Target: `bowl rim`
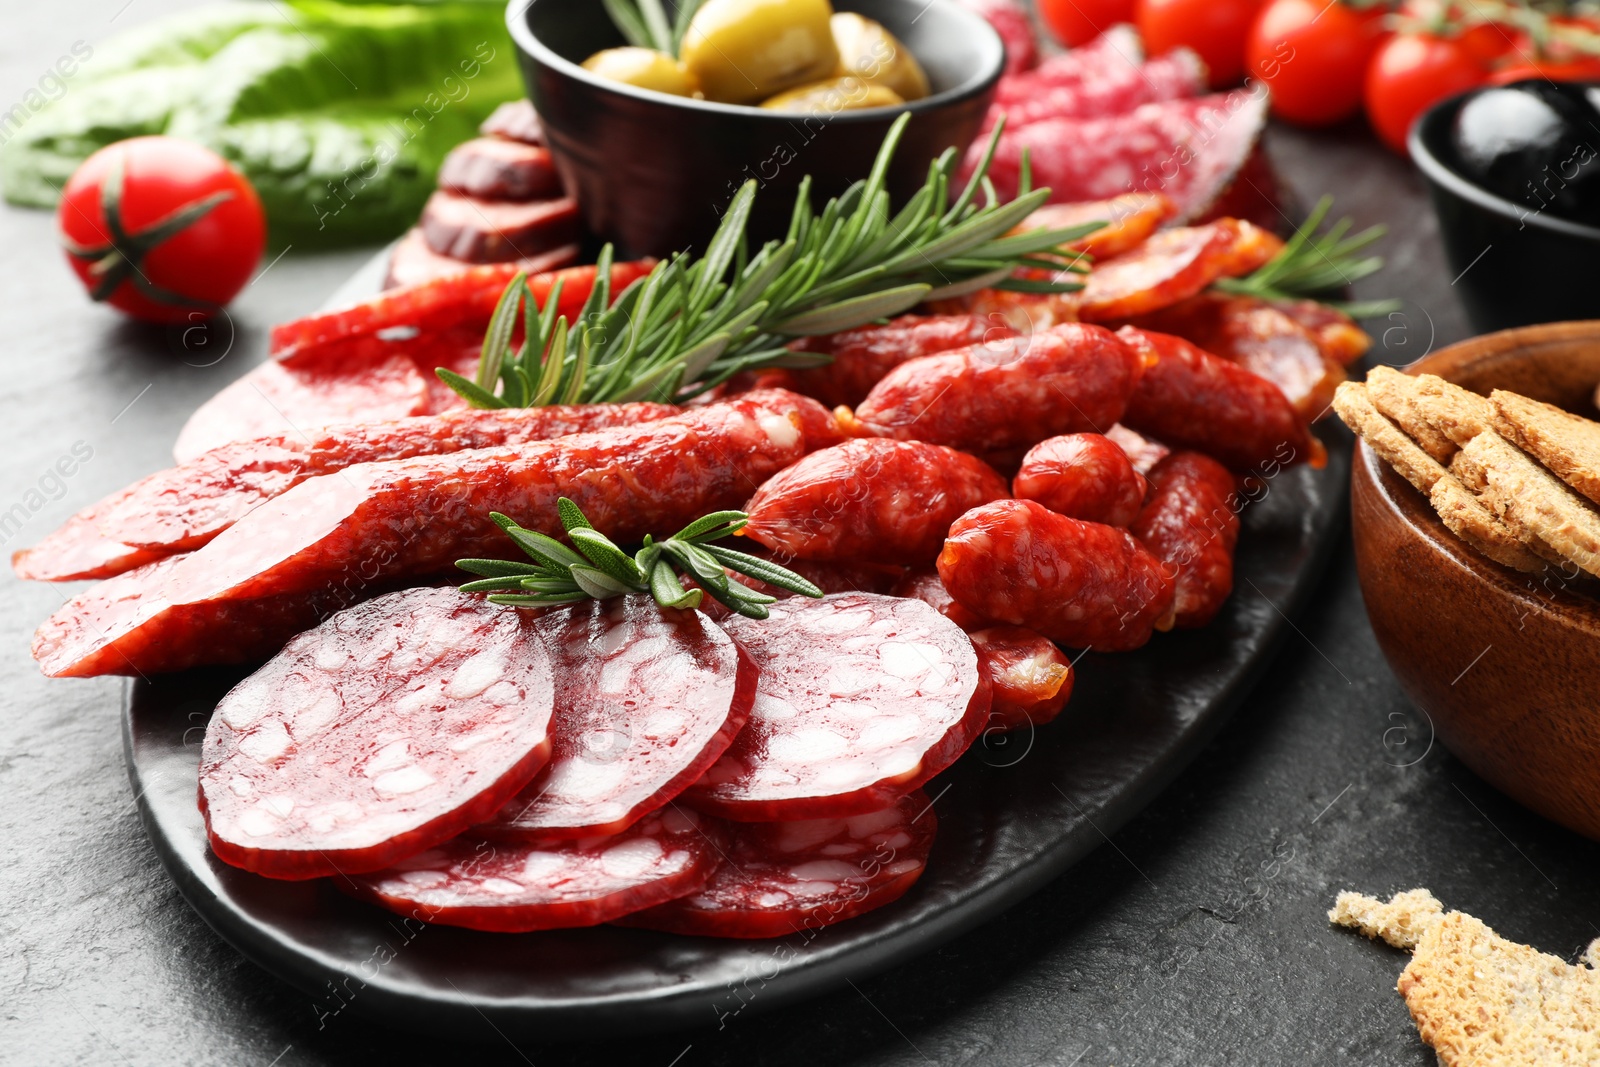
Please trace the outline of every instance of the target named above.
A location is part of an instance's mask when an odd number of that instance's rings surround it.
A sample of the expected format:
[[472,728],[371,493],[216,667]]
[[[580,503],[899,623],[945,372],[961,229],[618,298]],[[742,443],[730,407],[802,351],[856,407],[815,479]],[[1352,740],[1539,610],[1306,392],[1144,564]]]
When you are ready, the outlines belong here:
[[1488,91],[1509,86],[1483,85],[1446,98],[1428,109],[1412,124],[1407,137],[1407,144],[1412,160],[1430,182],[1458,197],[1507,220],[1553,233],[1600,243],[1600,228],[1557,217],[1543,210],[1532,210],[1484,189],[1453,170],[1434,152],[1429,140],[1469,100]]
[[[1582,629],[1591,634],[1600,633],[1600,601],[1590,594],[1573,591],[1565,581],[1550,588],[1544,575],[1521,575],[1490,560],[1446,528],[1425,497],[1384,462],[1368,444],[1358,438],[1352,464],[1352,488],[1356,478],[1367,477],[1391,520],[1400,522],[1432,550],[1473,575],[1486,587],[1527,607],[1529,616],[1558,616],[1563,624]],[[1464,339],[1397,369],[1412,376],[1431,372],[1451,382],[1463,368],[1513,357],[1518,350],[1553,341],[1600,341],[1600,320],[1581,320],[1516,327]],[[1407,491],[1416,498],[1403,501],[1400,494]],[[1361,521],[1355,509],[1352,521]]]
[[[728,104],[650,91],[596,76],[548,47],[531,31],[525,14],[540,0],[508,0],[505,19],[513,44],[536,61],[594,89],[664,107],[757,120],[788,123],[814,117],[807,113],[768,111],[753,105]],[[903,112],[916,113],[935,110],[975,97],[989,90],[1004,72],[1005,46],[998,33],[986,19],[953,0],[923,0],[926,8],[936,7],[969,23],[967,37],[978,39],[989,54],[984,68],[959,84],[941,92],[898,105],[857,109],[842,109],[825,116],[826,122],[873,123]]]

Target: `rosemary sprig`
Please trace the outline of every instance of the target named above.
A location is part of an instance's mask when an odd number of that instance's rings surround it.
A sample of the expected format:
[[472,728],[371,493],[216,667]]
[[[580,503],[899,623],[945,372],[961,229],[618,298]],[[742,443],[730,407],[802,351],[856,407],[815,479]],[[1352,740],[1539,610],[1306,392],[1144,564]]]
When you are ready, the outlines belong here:
[[[1018,198],[1001,204],[986,176],[1003,124],[998,124],[982,160],[954,202],[949,199],[960,155],[950,148],[930,165],[926,182],[898,211],[892,212],[885,177],[909,116],[901,115],[888,134],[868,177],[814,212],[805,178],[796,197],[787,234],[748,256],[745,233],[758,184],[750,180],[735,195],[703,255],[674,254],[611,301],[609,245],[601,252],[594,289],[575,321],[551,317],[559,294],[553,293],[541,312],[521,277],[512,280],[491,321],[474,379],[439,368],[436,374],[475,407],[517,407],[557,403],[688,399],[747,369],[770,366],[807,366],[828,361],[825,355],[790,352],[784,343],[795,336],[836,332],[901,313],[922,302],[990,288],[1067,292],[1082,288],[1078,283],[1014,278],[1016,268],[1038,264],[1041,255],[1066,257],[1069,271],[1082,273],[1078,255],[1063,246],[1103,224],[1009,233],[1048,198],[1048,189],[1032,190],[1026,165]],[[520,317],[525,341],[515,353],[507,347]]]
[[678,0],[673,18],[669,19],[661,0],[602,0],[613,23],[630,45],[653,49],[677,57],[690,21],[704,0]]
[[[536,531],[525,529],[503,514],[491,512],[491,517],[534,562],[462,559],[455,566],[480,577],[459,587],[465,592],[490,592],[490,602],[519,607],[550,606],[648,591],[662,607],[689,609],[698,608],[705,592],[738,614],[757,619],[768,618],[767,605],[776,600],[729,578],[727,569],[802,595],[821,598],[823,592],[807,579],[767,560],[711,543],[739,532],[749,521],[744,511],[721,511],[702,517],[659,543],[647,535],[640,549],[631,557],[592,526],[575,502],[563,496],[558,503],[559,516],[573,547]],[[689,574],[699,587],[686,590],[678,577],[679,572]]]
[[1318,299],[1358,319],[1381,317],[1401,308],[1398,300],[1344,302],[1325,298],[1383,268],[1382,256],[1358,254],[1386,234],[1386,226],[1375,225],[1351,236],[1352,220],[1344,217],[1322,233],[1318,233],[1332,207],[1333,197],[1324,195],[1294,236],[1274,258],[1246,277],[1221,279],[1212,286],[1221,291],[1275,300]]

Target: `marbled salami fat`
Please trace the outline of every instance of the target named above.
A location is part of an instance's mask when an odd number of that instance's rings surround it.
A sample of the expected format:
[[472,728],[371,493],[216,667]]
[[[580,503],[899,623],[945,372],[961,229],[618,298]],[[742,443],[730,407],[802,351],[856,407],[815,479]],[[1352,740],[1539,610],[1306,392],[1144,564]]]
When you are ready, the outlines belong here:
[[389,595],[337,614],[301,636],[221,700],[206,733],[200,769],[200,803],[213,851],[225,862],[272,877],[295,879],[378,870],[445,841],[496,811],[539,770],[547,758],[554,691],[551,661],[528,616],[448,588],[420,588]]
[[793,598],[770,605],[770,619],[729,618],[723,625],[762,670],[750,721],[721,759],[684,796],[698,808],[739,821],[761,821],[853,815],[881,809],[954,762],[982,729],[990,704],[990,685],[964,632],[922,601],[848,592],[820,599]]
[[936,817],[927,797],[918,789],[884,809],[846,817],[728,826],[727,860],[704,888],[669,903],[627,916],[620,924],[694,935],[737,938],[777,937],[814,929],[863,914],[898,899],[924,871],[936,830]]
[[335,882],[347,891],[404,915],[441,924],[498,932],[518,932],[597,925],[696,891],[706,884],[720,862],[719,828],[692,812],[675,807],[650,814],[620,834],[541,845],[520,844],[462,837],[409,858],[387,870]]
[[634,596],[568,606],[543,614],[537,624],[556,666],[556,705],[551,762],[515,797],[476,831],[489,837],[535,842],[617,833],[678,795],[722,755],[747,720],[756,692],[757,668],[721,629],[700,612],[663,609],[648,596]]

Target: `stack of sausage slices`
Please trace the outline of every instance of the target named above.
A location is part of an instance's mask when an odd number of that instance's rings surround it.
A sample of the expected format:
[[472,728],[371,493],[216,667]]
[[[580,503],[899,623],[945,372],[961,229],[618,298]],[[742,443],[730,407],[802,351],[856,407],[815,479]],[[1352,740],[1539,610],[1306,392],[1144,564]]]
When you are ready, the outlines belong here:
[[482,136],[455,147],[442,162],[438,189],[426,203],[419,223],[400,240],[391,253],[386,287],[409,285],[460,272],[473,264],[510,263],[529,273],[558,269],[578,260],[580,224],[576,201],[565,193],[531,103],[522,100],[501,105],[483,125]]
[[[832,357],[827,365],[749,375],[685,406],[640,402],[471,411],[426,380],[431,366],[465,367],[511,270],[484,266],[275,329],[275,357],[205,405],[179,438],[180,463],[87,508],[13,563],[25,578],[100,579],[40,626],[32,651],[48,675],[146,674],[220,663],[263,664],[222,700],[206,733],[199,796],[216,856],[269,878],[330,878],[344,890],[425,920],[506,932],[617,922],[700,935],[765,938],[846,919],[897,899],[925,870],[937,820],[922,787],[989,729],[1035,728],[1058,715],[1073,687],[1068,649],[1135,650],[1161,631],[1206,625],[1230,596],[1239,508],[1282,468],[1322,457],[1306,413],[1306,378],[1326,383],[1361,333],[1346,319],[1261,303],[1297,331],[1300,347],[1267,343],[1249,315],[1228,333],[1240,347],[1213,353],[1142,318],[1201,297],[1214,279],[1255,269],[1281,245],[1239,219],[1157,230],[1172,210],[1157,196],[1067,208],[1114,221],[1084,243],[1100,259],[1086,289],[1066,296],[994,293],[792,346]],[[503,559],[519,549],[491,512],[515,518],[514,535],[565,537],[572,504],[616,544],[642,544],[723,509],[743,509],[742,552],[799,573],[825,595],[776,598],[763,617],[676,608],[683,586],[530,610],[444,585],[457,559]],[[591,266],[530,279],[541,302],[561,280],[560,310],[574,315],[596,279]],[[709,590],[721,576],[702,562],[692,579]],[[646,265],[613,267],[618,291]]]

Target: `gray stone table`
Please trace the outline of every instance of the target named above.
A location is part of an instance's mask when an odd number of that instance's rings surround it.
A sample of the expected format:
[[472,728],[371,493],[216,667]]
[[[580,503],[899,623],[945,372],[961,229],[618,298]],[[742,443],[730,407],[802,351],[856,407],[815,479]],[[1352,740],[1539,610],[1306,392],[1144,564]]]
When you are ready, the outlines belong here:
[[[1169,1064],[1431,1064],[1393,987],[1403,956],[1327,926],[1323,914],[1339,888],[1386,892],[1421,885],[1507,934],[1572,958],[1600,929],[1600,848],[1521,810],[1474,777],[1432,740],[1381,658],[1365,616],[1346,541],[1269,673],[1224,731],[1160,799],[1079,866],[1006,914],[919,960],[805,1004],[703,1030],[606,1046],[509,1045],[487,1025],[454,1045],[372,1028],[346,1012],[319,1029],[311,1000],[242,959],[192,913],[169,882],[139,826],[120,754],[118,680],[46,682],[27,657],[31,629],[61,602],[59,591],[6,578],[0,648],[0,1062],[7,1064],[232,1064],[289,1067],[342,1063],[724,1065],[988,1063],[1094,1067]],[[0,208],[1,511],[44,484],[46,501],[4,548],[29,544],[76,508],[165,463],[176,427],[191,409],[261,356],[268,325],[312,309],[370,253],[282,258],[232,308],[236,337],[227,357],[222,336],[203,346],[89,306],[55,248],[50,216]],[[1360,293],[1405,297],[1405,311],[1379,327],[1374,359],[1399,364],[1467,334],[1418,176],[1357,127],[1317,136],[1272,130],[1270,151],[1302,204],[1328,191],[1361,223],[1388,222],[1388,269]],[[6,0],[0,44],[0,110],[10,107],[69,46],[181,6],[176,0]],[[94,453],[61,487],[47,473],[78,443]],[[1440,648],[1441,670],[1465,668],[1469,651]]]

